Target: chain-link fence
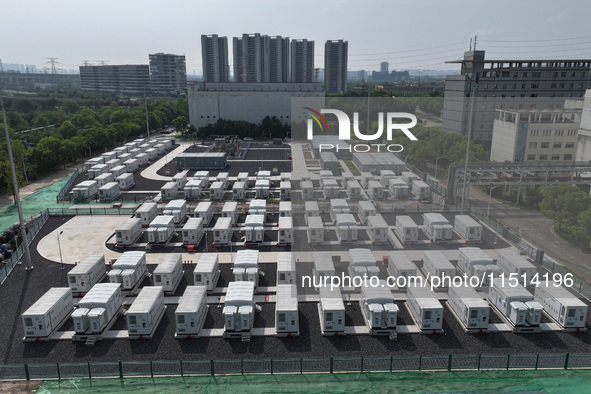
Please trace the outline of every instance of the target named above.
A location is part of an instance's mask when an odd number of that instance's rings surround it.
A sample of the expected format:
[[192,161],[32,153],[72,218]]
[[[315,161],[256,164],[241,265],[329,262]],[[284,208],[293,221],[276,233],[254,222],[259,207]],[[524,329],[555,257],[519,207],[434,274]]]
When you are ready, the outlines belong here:
[[156,361],[128,361],[104,362],[27,364],[19,365],[0,365],[0,380],[19,379],[60,379],[110,377],[114,378],[168,376],[269,374],[361,372],[430,371],[485,370],[560,369],[591,368],[591,353],[540,353],[536,354],[481,354],[394,356],[372,356],[350,357],[271,359],[194,360]]
[[67,191],[76,179],[79,174],[80,174],[80,170],[76,169],[65,184],[63,185],[61,189],[58,193],[56,197],[56,202],[59,203],[65,195],[66,195]]

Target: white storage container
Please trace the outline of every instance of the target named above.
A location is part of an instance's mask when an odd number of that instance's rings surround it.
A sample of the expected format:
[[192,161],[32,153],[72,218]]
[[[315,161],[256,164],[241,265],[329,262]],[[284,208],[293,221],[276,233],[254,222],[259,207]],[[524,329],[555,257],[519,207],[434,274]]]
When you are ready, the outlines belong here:
[[369,183],[371,181],[375,181],[375,179],[374,175],[370,172],[361,172],[361,185],[364,189],[368,189]]
[[118,147],[112,150],[117,153],[117,157],[120,158],[121,155],[128,152],[128,151],[127,147],[123,146],[119,147]]
[[502,279],[494,277],[489,288],[489,301],[500,310],[500,311],[514,326],[522,326],[526,324],[528,309],[525,303],[533,300],[533,295],[526,290],[523,286],[513,283],[509,284],[508,278],[504,278],[504,284]]
[[324,286],[319,288],[320,300],[319,305],[321,329],[323,334],[344,333],[345,329],[345,309],[340,288],[333,288]]
[[309,172],[302,172],[300,175],[300,179],[302,182],[307,181],[311,181],[311,177]]
[[148,239],[148,243],[166,243],[171,236],[174,232],[175,228],[174,223],[174,217],[171,215],[159,215],[151,222],[149,228],[147,229]]
[[120,225],[115,229],[116,241],[117,246],[128,246],[134,244],[142,234],[142,220],[136,217],[133,217],[128,219]]
[[[129,290],[134,288],[147,272],[146,257],[146,253],[138,251],[132,251],[128,252],[124,252],[112,266],[112,270],[109,273],[109,283],[120,283],[123,290]],[[116,275],[111,275],[112,271],[116,271]]]
[[182,190],[185,186],[187,182],[187,178],[189,170],[185,170],[181,172],[176,174],[172,177],[172,181],[177,183],[178,185],[179,190]]
[[397,287],[404,288],[416,285],[418,274],[418,267],[410,259],[404,251],[395,251],[391,252],[388,252],[388,262],[387,273],[395,279]]
[[161,196],[163,201],[171,200],[176,198],[177,197],[179,193],[178,184],[177,182],[173,182],[171,181],[162,186],[161,191]]
[[85,162],[84,167],[84,171],[87,171],[95,165],[104,164],[105,162],[103,157],[99,157],[95,158],[92,158]]
[[126,166],[126,171],[130,173],[136,172],[139,168],[139,160],[135,159],[129,159],[122,163]]
[[294,284],[278,284],[276,288],[276,297],[275,320],[276,334],[281,335],[299,335],[299,318],[298,309],[297,286]]
[[245,185],[246,188],[249,184],[249,173],[247,172],[240,172],[237,177],[237,182],[243,182]]
[[372,199],[383,199],[385,198],[384,191],[384,187],[380,182],[376,181],[368,181],[367,189],[370,197]]
[[350,263],[348,269],[349,275],[356,284],[358,281],[352,278],[358,277],[362,278],[367,277],[378,276],[379,272],[376,265],[376,260],[371,250],[361,248],[349,249],[349,255]]
[[348,198],[356,200],[361,199],[361,186],[358,181],[354,180],[348,180],[346,183],[346,187]]
[[256,215],[266,215],[266,200],[256,199],[254,199],[249,202],[249,207],[247,213],[249,215],[255,214]]
[[201,256],[193,272],[194,285],[199,286],[205,286],[208,291],[213,291],[217,283],[220,274],[218,253],[203,253]]
[[294,255],[290,252],[278,252],[277,255],[277,270],[276,274],[277,280],[277,285],[288,284],[296,284],[296,271],[295,260]]
[[417,179],[412,182],[412,194],[416,196],[417,199],[422,200],[430,200],[431,196],[431,190],[429,185],[422,181]]
[[416,180],[420,180],[420,177],[415,174],[412,172],[407,171],[403,171],[401,174],[401,178],[408,186],[412,188],[413,194],[415,194],[416,196],[413,186],[414,181]]
[[163,211],[163,215],[172,215],[174,218],[174,224],[178,224],[183,222],[186,216],[187,212],[187,204],[186,200],[182,199],[177,199],[169,202],[165,207]]
[[388,182],[388,186],[390,193],[393,198],[400,199],[404,199],[409,197],[409,186],[402,180],[398,178],[389,178]]
[[[331,254],[322,252],[317,252],[313,254],[314,262],[313,275],[314,287],[323,287],[320,285],[325,283],[324,278],[334,276],[335,274],[335,269]],[[330,286],[330,277],[328,280]]]
[[270,180],[271,175],[271,171],[265,170],[261,170],[263,171],[259,171],[256,175],[256,180]]
[[279,217],[278,230],[279,235],[278,236],[278,245],[291,245],[293,242],[293,222],[292,217]]
[[259,274],[258,262],[259,258],[259,254],[258,250],[239,250],[236,254],[233,266],[234,280],[237,281],[246,281],[253,282],[255,286],[255,290],[258,286]]
[[357,241],[358,237],[358,226],[356,221],[352,214],[337,214],[336,217],[337,237],[340,242],[348,242]]
[[377,211],[374,205],[371,201],[359,201],[358,206],[358,215],[360,220],[362,224],[367,223],[367,220],[369,216],[376,216],[377,212]]
[[209,224],[213,216],[213,204],[210,202],[200,202],[197,206],[194,211],[194,216],[202,218],[204,226],[210,225]]
[[482,226],[475,220],[468,215],[456,215],[455,218],[454,228],[462,238],[463,238],[468,242],[480,242],[482,237]]
[[250,282],[230,282],[228,287],[222,312],[224,319],[224,328],[226,332],[247,332],[251,330],[254,320],[254,283]]
[[223,183],[219,181],[212,182],[209,188],[210,199],[213,201],[214,200],[223,200],[224,198],[224,190]]
[[77,201],[84,201],[90,199],[98,193],[98,185],[96,181],[83,181],[77,185],[72,189],[73,195],[73,199]]
[[117,177],[116,180],[119,184],[121,190],[127,190],[134,186],[135,184],[134,178],[133,174],[129,173],[125,173]]
[[[137,158],[137,156],[143,153],[143,150],[137,147],[135,148],[130,150],[129,153],[135,158]],[[139,161],[138,162],[139,164]]]
[[280,201],[279,204],[279,216],[282,217],[291,217],[292,215],[292,205],[291,201]]
[[264,227],[265,215],[250,214],[246,216],[245,225],[245,240],[247,244],[254,243],[262,243],[264,240]]
[[498,251],[497,261],[497,265],[508,278],[512,274],[517,277],[518,281],[522,286],[525,282],[526,286],[529,286],[532,279],[537,272],[537,268],[517,252],[511,249],[503,249]]
[[142,227],[146,228],[150,226],[149,225],[158,214],[157,203],[145,202],[136,210],[134,214],[136,218],[140,218],[141,220]]
[[370,238],[373,243],[388,243],[388,233],[389,229],[388,225],[381,215],[377,214],[374,216],[367,217],[368,231]]
[[548,315],[551,317],[564,328],[583,328],[585,327],[588,310],[587,304],[563,287],[551,281],[547,286],[546,283],[541,283],[536,287],[534,295],[534,300],[541,304]]
[[24,338],[45,338],[49,337],[51,333],[58,329],[65,320],[69,316],[73,309],[72,289],[68,287],[52,287],[21,315],[24,329]]
[[155,269],[153,273],[154,286],[161,286],[164,292],[173,293],[177,288],[182,278],[183,273],[182,254],[178,253],[170,253],[164,255],[160,262]]
[[[79,302],[79,309],[86,309],[88,312],[78,319],[74,318],[74,324],[80,327],[74,331],[80,334],[86,333],[91,334],[100,334],[118,315],[123,306],[124,298],[121,291],[121,286],[117,283],[97,283],[92,288]],[[83,330],[85,324],[75,324],[80,323],[80,320],[87,322],[87,327]]]
[[153,146],[155,150],[156,148],[158,155],[164,155],[166,151],[166,148],[164,144],[157,144]]
[[256,180],[254,190],[255,188],[255,194],[257,199],[265,199],[269,197],[270,181],[267,179],[263,179],[259,180]]
[[432,240],[451,240],[453,235],[453,228],[444,216],[438,213],[424,213],[423,216],[423,228]]
[[445,256],[441,251],[425,251],[423,255],[423,269],[432,277],[438,277],[443,280],[441,281],[442,287],[446,287],[443,281],[444,277],[453,278],[456,274],[456,269],[453,265]]
[[420,330],[442,330],[443,318],[443,307],[432,291],[427,287],[421,287],[409,286],[407,289],[407,295],[408,299],[407,304]]
[[475,276],[474,267],[478,265],[484,265],[484,266],[493,264],[493,259],[490,257],[483,251],[479,248],[473,247],[468,247],[464,248],[459,248],[458,267],[465,273],[469,276]]
[[115,200],[121,193],[119,185],[117,182],[109,182],[103,186],[98,189],[99,195],[99,201],[104,202],[109,202]]
[[74,267],[68,272],[68,283],[73,292],[78,293],[83,293],[87,292],[106,275],[106,268],[104,255],[89,255],[83,259]]
[[112,173],[108,172],[99,175],[94,178],[94,181],[96,181],[99,188],[110,182],[114,182],[116,180],[115,179]]
[[216,181],[222,183],[223,187],[224,190],[228,188],[229,184],[229,173],[227,172],[220,172],[216,177]]
[[77,333],[82,333],[86,332],[89,327],[89,319],[88,315],[91,309],[83,308],[79,308],[73,311],[71,316],[73,321],[74,331]]
[[93,179],[102,174],[106,173],[110,170],[109,169],[108,165],[104,164],[96,164],[88,169],[88,178],[92,180]]
[[217,220],[214,226],[213,231],[214,237],[214,241],[213,241],[215,245],[229,245],[232,241],[232,227],[233,225],[231,217],[221,217],[217,219]]
[[126,316],[129,338],[144,337],[151,337],[156,330],[159,323],[165,311],[164,294],[162,287],[151,287],[147,286],[142,289],[128,310]]
[[194,174],[193,179],[200,180],[202,180],[203,184],[203,187],[207,187],[209,184],[209,171],[198,171]]
[[226,202],[223,207],[221,213],[222,217],[229,217],[231,220],[232,225],[236,225],[238,218],[238,203],[236,202]]
[[175,311],[176,335],[198,335],[201,330],[207,314],[207,290],[205,286],[188,286],[180,299],[177,307]]
[[314,197],[314,189],[312,181],[301,181],[301,187],[302,199],[305,200],[312,200]]
[[127,161],[135,158],[133,154],[129,153],[124,153],[119,156],[119,158],[123,166],[126,161]]
[[462,286],[458,287],[452,285],[449,289],[449,296],[448,303],[462,323],[465,329],[470,330],[487,330],[489,321],[490,311],[489,305],[477,292],[474,288]]
[[182,239],[183,245],[199,245],[203,236],[203,219],[199,218],[191,217],[187,221],[183,227],[182,232]]
[[350,209],[345,199],[331,199],[330,202],[330,216],[332,221],[336,221],[336,215],[339,214],[346,214],[350,213]]
[[155,148],[149,148],[145,150],[145,154],[147,154],[150,161],[157,159],[158,155],[158,150]]
[[246,183],[242,181],[238,181],[233,184],[232,191],[232,199],[235,200],[244,200],[246,197]]
[[291,181],[281,181],[280,184],[280,199],[283,200],[290,200],[291,198],[291,189],[292,191]]
[[308,218],[308,231],[307,229],[308,236],[308,240],[310,244],[324,244],[324,225],[322,219],[318,216],[313,216]]
[[110,173],[112,173],[115,178],[127,172],[127,170],[126,166],[120,165],[119,165],[110,169]]
[[366,324],[370,330],[394,330],[397,326],[397,316],[399,309],[395,303],[391,292],[386,282],[382,280],[377,287],[361,285],[361,293],[360,306],[364,316]]
[[351,172],[345,171],[343,171],[341,175],[341,182],[344,188],[347,184],[350,181],[354,180],[354,177]]
[[203,190],[202,183],[202,181],[200,180],[191,179],[185,184],[184,188],[185,198],[188,200],[196,200],[200,198]]
[[282,172],[280,175],[280,181],[291,181],[291,173],[289,172]]
[[307,223],[309,222],[309,218],[312,217],[320,217],[320,211],[319,206],[317,201],[306,201],[305,204],[305,210]]
[[396,216],[396,220],[395,231],[398,236],[403,243],[414,243],[418,241],[419,235],[419,228],[410,216],[401,215],[403,216]]
[[396,178],[396,174],[391,170],[380,170],[380,181],[382,185],[383,186],[387,188],[389,185],[389,180],[392,178]]
[[328,170],[321,170],[319,173],[320,178],[321,180],[329,178],[334,178],[334,175],[332,171]]
[[332,178],[323,178],[325,179],[321,179],[321,185],[322,191],[326,199],[338,198],[340,190],[340,188],[336,180]]
[[136,155],[135,159],[138,161],[138,165],[141,166],[145,166],[148,162],[150,158],[148,154],[146,153],[141,153],[137,155]]

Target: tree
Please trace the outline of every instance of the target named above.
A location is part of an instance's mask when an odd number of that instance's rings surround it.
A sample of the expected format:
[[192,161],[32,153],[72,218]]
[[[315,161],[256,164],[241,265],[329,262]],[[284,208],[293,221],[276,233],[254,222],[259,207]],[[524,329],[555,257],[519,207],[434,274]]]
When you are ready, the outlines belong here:
[[64,139],[68,139],[73,137],[77,134],[77,130],[75,126],[70,121],[66,121],[58,128],[58,132]]
[[188,123],[189,123],[186,117],[181,115],[176,118],[172,121],[172,124],[177,132],[184,133],[187,129]]
[[574,186],[566,185],[552,186],[545,191],[540,206],[541,212],[558,224],[558,231],[562,230],[562,224],[570,226],[578,224],[578,217],[582,212],[587,210],[591,205],[591,197],[580,189]]
[[65,113],[70,114],[74,114],[79,112],[80,108],[78,104],[70,100],[66,100],[62,103],[61,108]]

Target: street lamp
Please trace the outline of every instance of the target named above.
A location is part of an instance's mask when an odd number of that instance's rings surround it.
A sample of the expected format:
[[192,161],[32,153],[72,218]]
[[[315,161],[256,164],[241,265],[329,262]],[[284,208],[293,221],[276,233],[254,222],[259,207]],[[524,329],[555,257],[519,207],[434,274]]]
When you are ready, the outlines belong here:
[[439,159],[446,157],[444,156],[440,156],[436,158],[435,167],[435,172],[434,177],[436,181],[437,179],[438,162]]
[[491,183],[489,193],[488,205],[487,212],[487,217],[489,217],[490,213],[490,207],[491,203],[492,191],[496,188],[501,186],[503,185],[497,185],[493,187]]
[[63,233],[63,231],[62,230],[59,234],[58,232],[57,239],[59,252],[60,258],[60,269],[63,270],[64,268],[62,254],[61,250],[60,237]]

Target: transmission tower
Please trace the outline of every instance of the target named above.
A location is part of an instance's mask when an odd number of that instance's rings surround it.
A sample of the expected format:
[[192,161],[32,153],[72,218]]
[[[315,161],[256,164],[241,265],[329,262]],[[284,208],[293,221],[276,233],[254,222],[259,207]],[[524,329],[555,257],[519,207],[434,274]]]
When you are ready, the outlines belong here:
[[53,74],[57,74],[56,65],[56,64],[60,64],[57,61],[58,58],[50,57],[48,57],[48,62],[45,63],[47,64],[51,64],[51,73]]
[[82,63],[83,61],[83,66],[88,66],[90,65],[89,60],[83,60]]

